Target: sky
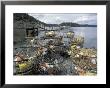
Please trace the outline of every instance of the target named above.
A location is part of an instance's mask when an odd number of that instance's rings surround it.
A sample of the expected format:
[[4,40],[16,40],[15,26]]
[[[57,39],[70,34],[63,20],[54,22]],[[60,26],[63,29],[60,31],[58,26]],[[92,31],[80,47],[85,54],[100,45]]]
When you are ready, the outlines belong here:
[[47,14],[43,13],[39,14],[41,13],[28,13],[28,14],[41,21],[49,24],[59,24],[63,22],[72,22],[82,24],[97,25],[97,14],[95,13],[87,13],[83,14],[77,13],[79,14],[73,13],[68,13],[62,14],[58,13],[57,15],[57,13],[53,14],[54,13],[50,14]]

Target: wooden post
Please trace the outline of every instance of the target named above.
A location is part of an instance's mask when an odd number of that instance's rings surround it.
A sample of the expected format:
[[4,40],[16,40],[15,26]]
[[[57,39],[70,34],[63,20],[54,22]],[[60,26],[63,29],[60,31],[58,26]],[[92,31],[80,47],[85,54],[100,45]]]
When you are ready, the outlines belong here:
[[28,31],[26,27],[26,37],[28,37]]
[[53,27],[52,25],[52,29],[53,31]]
[[43,30],[45,30],[44,26],[44,22],[43,25]]

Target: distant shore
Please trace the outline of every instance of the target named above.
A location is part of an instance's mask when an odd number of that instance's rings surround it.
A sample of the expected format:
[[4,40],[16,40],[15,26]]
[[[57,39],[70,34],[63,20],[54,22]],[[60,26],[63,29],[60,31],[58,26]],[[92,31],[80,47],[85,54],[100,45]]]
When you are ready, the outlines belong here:
[[47,24],[47,26],[54,26],[55,27],[60,26],[64,26],[67,27],[65,26],[70,27],[97,27],[97,25],[87,24],[81,24],[70,22],[62,22],[64,23],[56,24]]

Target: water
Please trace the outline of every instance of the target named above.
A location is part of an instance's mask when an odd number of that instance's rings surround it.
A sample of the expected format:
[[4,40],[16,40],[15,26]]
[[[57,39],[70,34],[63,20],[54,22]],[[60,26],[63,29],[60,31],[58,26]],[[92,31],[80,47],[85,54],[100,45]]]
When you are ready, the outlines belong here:
[[[86,48],[97,48],[97,27],[70,27],[72,28],[62,30],[55,32],[59,35],[56,36],[65,36],[66,37],[66,33],[70,31],[75,32],[75,36],[79,35],[84,37],[85,41],[84,39],[84,45],[82,45]],[[70,40],[68,38],[64,38],[64,42],[67,46],[68,44],[68,43]],[[40,32],[39,33],[40,38],[42,35],[43,37],[45,32],[43,31],[42,31]]]
[[85,41],[84,42],[84,47],[89,48],[93,48],[93,47],[97,48],[97,27],[74,27],[70,28],[70,31],[74,31],[75,33],[75,35],[79,35],[84,36]]

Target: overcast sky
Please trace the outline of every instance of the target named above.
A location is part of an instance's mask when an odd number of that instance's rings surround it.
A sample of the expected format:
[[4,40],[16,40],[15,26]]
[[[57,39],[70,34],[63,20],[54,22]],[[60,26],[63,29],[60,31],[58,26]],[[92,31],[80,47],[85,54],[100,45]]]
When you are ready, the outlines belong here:
[[63,22],[73,22],[81,24],[86,24],[97,25],[97,14],[93,13],[79,14],[66,14],[68,13],[64,14],[45,14],[41,13],[43,14],[30,13],[28,14],[39,20],[46,23],[55,24],[59,24]]

